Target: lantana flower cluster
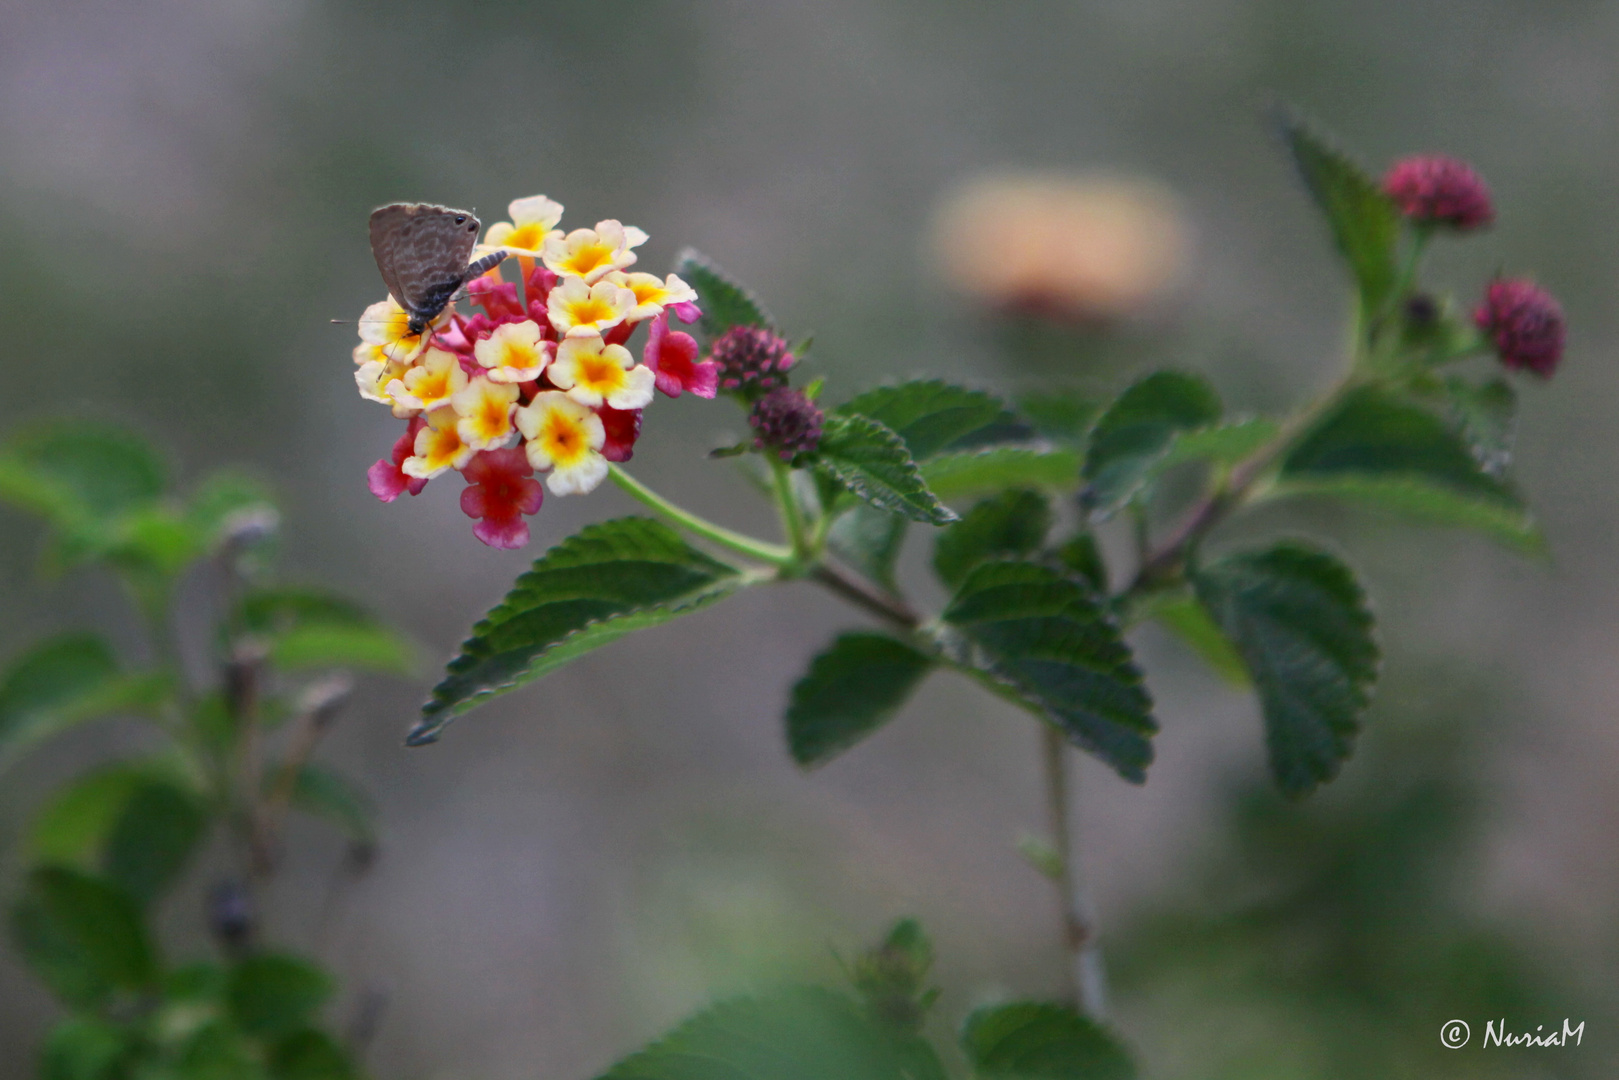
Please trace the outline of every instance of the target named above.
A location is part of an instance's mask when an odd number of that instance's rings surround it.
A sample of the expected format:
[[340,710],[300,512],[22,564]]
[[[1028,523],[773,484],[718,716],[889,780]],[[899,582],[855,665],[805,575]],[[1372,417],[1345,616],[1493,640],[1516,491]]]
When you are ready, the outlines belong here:
[[[361,343],[353,352],[361,397],[386,405],[407,425],[389,455],[368,470],[370,491],[384,502],[421,491],[430,479],[456,471],[469,483],[460,498],[463,511],[478,521],[473,533],[484,543],[501,549],[525,546],[530,531],[523,517],[538,512],[544,496],[537,472],[554,495],[590,493],[608,476],[608,463],[629,460],[653,394],[716,396],[719,366],[712,360],[699,361],[696,339],[669,326],[670,316],[687,325],[699,317],[696,291],[673,273],[664,278],[632,270],[647,233],[612,219],[566,233],[559,227],[563,206],[542,195],[512,201],[509,220],[491,225],[475,255],[505,249],[506,262],[467,284],[466,295],[479,310],[467,316],[450,307],[420,335],[410,334],[408,313],[391,297],[367,308],[359,323]],[[627,344],[640,325],[648,325],[638,362]],[[519,281],[506,280],[503,269],[515,265]]]

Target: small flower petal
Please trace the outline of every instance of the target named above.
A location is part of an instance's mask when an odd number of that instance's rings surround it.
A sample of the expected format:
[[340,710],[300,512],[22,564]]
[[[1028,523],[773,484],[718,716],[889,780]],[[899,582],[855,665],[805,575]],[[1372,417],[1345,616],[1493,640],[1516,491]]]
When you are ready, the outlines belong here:
[[555,348],[554,343],[543,340],[541,327],[532,320],[497,326],[489,337],[476,341],[473,350],[477,363],[487,370],[487,377],[494,382],[514,384],[536,380],[549,362]]
[[652,320],[648,341],[643,351],[643,363],[655,373],[656,387],[668,396],[677,397],[688,391],[699,397],[714,398],[718,387],[719,364],[713,359],[696,362],[699,349],[697,342],[691,335],[668,329],[667,315],[662,315]]
[[424,411],[429,411],[449,404],[453,396],[467,385],[467,377],[456,354],[439,349],[430,349],[419,363],[406,370],[402,376],[386,384],[385,393],[397,404]]
[[546,391],[538,394],[530,404],[518,410],[517,424],[527,439],[525,449],[529,463],[537,470],[551,470],[546,484],[555,495],[584,493],[594,489],[607,474],[607,463],[601,452],[605,439],[605,427],[597,414],[560,392]]
[[550,292],[547,301],[548,318],[557,332],[570,337],[599,335],[623,322],[625,315],[634,305],[634,293],[609,281],[600,281],[591,287],[579,276],[564,277]]
[[569,337],[562,342],[548,374],[549,380],[580,404],[593,407],[606,404],[618,409],[639,409],[651,401],[656,376],[648,367],[635,365],[632,355],[622,345],[604,344],[601,337]]
[[475,450],[487,450],[500,447],[511,438],[515,430],[512,415],[519,393],[518,386],[507,383],[497,383],[481,376],[473,379],[451,398],[452,406],[459,418],[458,430],[461,440]]
[[634,264],[638,257],[629,249],[647,240],[646,234],[639,229],[627,230],[616,220],[599,221],[595,229],[579,229],[562,236],[554,234],[546,238],[543,256],[546,265],[559,275],[580,277],[588,284],[594,284],[608,274]]
[[430,479],[450,469],[461,469],[472,457],[476,450],[463,442],[458,431],[459,418],[452,406],[444,406],[427,414],[427,424],[418,431],[414,445],[414,454],[402,463],[401,468],[406,475],[422,479]]

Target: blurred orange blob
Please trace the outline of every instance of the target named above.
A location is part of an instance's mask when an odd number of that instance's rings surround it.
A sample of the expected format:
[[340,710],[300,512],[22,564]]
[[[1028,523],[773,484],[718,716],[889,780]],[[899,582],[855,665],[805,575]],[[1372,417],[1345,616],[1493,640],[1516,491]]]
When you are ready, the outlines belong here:
[[1106,322],[1138,313],[1171,291],[1183,276],[1190,259],[1191,231],[1179,199],[1165,186],[1151,179],[1110,176],[1031,173],[982,178],[962,186],[942,200],[933,225],[933,244],[945,278],[954,287],[996,308],[1083,322]]

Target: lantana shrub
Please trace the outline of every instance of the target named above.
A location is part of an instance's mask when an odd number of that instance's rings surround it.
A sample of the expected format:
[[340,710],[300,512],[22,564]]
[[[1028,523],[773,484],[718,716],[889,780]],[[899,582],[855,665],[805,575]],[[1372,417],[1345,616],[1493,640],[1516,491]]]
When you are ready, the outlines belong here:
[[[1328,388],[1285,417],[1230,415],[1210,381],[1191,371],[1150,371],[1109,394],[1055,393],[1016,400],[927,377],[836,393],[816,377],[807,339],[795,339],[744,286],[690,249],[663,277],[634,270],[646,233],[612,220],[564,233],[561,206],[543,195],[518,199],[481,245],[508,257],[418,334],[392,297],[365,310],[354,355],[359,394],[391,410],[402,425],[390,452],[368,470],[370,492],[387,503],[456,472],[476,539],[498,548],[522,548],[546,497],[588,493],[609,479],[648,512],[594,523],[549,548],[469,632],[405,741],[433,744],[457,718],[623,636],[718,604],[746,588],[803,582],[845,599],[860,619],[809,659],[782,708],[785,751],[806,770],[841,756],[899,715],[916,686],[936,673],[964,679],[1036,721],[1048,810],[1047,837],[1021,845],[1034,871],[1050,878],[1060,912],[1052,934],[1070,977],[1060,1001],[1012,1000],[978,1007],[958,1027],[960,1059],[973,1076],[1134,1077],[1133,1057],[1109,1022],[1099,929],[1090,918],[1068,829],[1068,770],[1076,748],[1137,785],[1149,779],[1159,723],[1131,631],[1153,621],[1257,699],[1270,775],[1285,794],[1302,799],[1337,775],[1352,755],[1381,664],[1372,609],[1355,572],[1323,537],[1231,538],[1224,526],[1260,507],[1307,497],[1372,506],[1432,524],[1474,530],[1530,554],[1545,543],[1509,474],[1519,375],[1554,376],[1566,345],[1563,311],[1544,289],[1522,276],[1477,283],[1461,302],[1426,280],[1422,260],[1429,243],[1475,237],[1496,215],[1488,189],[1464,162],[1430,156],[1402,159],[1380,181],[1291,114],[1280,119],[1282,139],[1346,269],[1354,316],[1342,370]],[[149,867],[113,836],[31,877],[12,927],[21,953],[75,1014],[46,1051],[46,1076],[131,1080],[155,1060],[175,1076],[351,1077],[358,1069],[314,1015],[327,985],[296,959],[262,957],[239,892],[217,892],[211,913],[226,963],[170,969],[156,960],[141,906],[184,860]],[[126,686],[97,645],[62,661],[29,653],[0,682],[0,751],[102,714],[151,711],[228,795],[217,811],[249,861],[273,858],[262,824],[298,800],[342,822],[345,801],[306,776],[313,739],[284,741],[268,766],[262,748],[272,666],[385,656],[387,638],[350,607],[318,595],[250,589],[224,607],[218,687],[182,693],[169,668]],[[723,1076],[939,1080],[953,1074],[929,1037],[934,950],[918,922],[904,918],[848,965],[848,988],[783,987],[715,1004],[604,1073],[611,1080]],[[68,440],[24,441],[0,459],[0,494],[47,514],[59,530],[52,557],[66,565],[98,558],[125,571],[133,593],[161,627],[179,567],[236,551],[220,521],[253,503],[239,493],[168,504],[122,461],[112,487]],[[695,515],[639,482],[625,467],[656,396],[731,399],[747,435],[710,453],[750,468],[779,512],[780,538],[757,538]],[[907,593],[896,570],[904,543],[926,541],[944,604],[928,611]],[[319,734],[319,702],[311,700],[297,730]],[[254,1011],[264,993],[283,1011]]]
[[[1061,909],[1058,938],[1072,965],[1066,1001],[995,1006],[969,1016],[961,1037],[974,1071],[986,1076],[1053,1046],[1064,1076],[1131,1076],[1134,1067],[1106,1022],[1105,980],[1067,829],[1067,755],[1072,747],[1096,757],[1131,784],[1147,781],[1158,724],[1130,631],[1156,621],[1258,699],[1270,772],[1282,791],[1300,799],[1335,777],[1351,756],[1381,664],[1371,607],[1356,574],[1328,542],[1298,535],[1232,545],[1222,527],[1259,506],[1311,496],[1368,505],[1439,525],[1476,529],[1522,552],[1539,551],[1544,540],[1509,476],[1517,371],[1550,378],[1564,352],[1564,316],[1553,298],[1525,277],[1482,282],[1474,303],[1457,302],[1425,280],[1422,259],[1430,242],[1474,236],[1495,220],[1494,202],[1475,170],[1440,155],[1397,160],[1380,181],[1291,114],[1279,120],[1283,140],[1347,270],[1355,305],[1350,349],[1335,383],[1287,417],[1230,415],[1208,380],[1185,370],[1145,373],[1109,397],[1050,392],[1013,402],[986,390],[925,378],[834,395],[755,295],[689,250],[661,285],[695,311],[695,339],[680,334],[684,370],[705,371],[699,392],[733,398],[746,412],[750,437],[712,456],[748,455],[779,509],[781,540],[750,537],[693,515],[633,479],[618,456],[598,468],[652,513],[595,523],[544,553],[474,628],[429,698],[407,742],[431,744],[455,718],[631,631],[677,619],[751,587],[802,580],[832,590],[869,620],[829,641],[790,690],[783,710],[787,753],[810,769],[851,749],[897,715],[918,683],[936,671],[963,677],[1037,720],[1045,757],[1050,836],[1022,845],[1034,868],[1053,880]],[[806,1026],[837,1036],[839,1075],[943,1076],[939,1060],[915,1032],[931,998],[922,974],[931,955],[914,924],[904,923],[854,970],[857,998],[805,991],[718,1005],[607,1075],[675,1077],[693,1052],[725,1060],[745,1076],[770,1075],[755,1046],[801,1047]],[[931,535],[933,571],[949,598],[939,611],[922,611],[895,574],[902,546],[918,528]],[[611,285],[622,269],[571,275],[552,237],[533,297]],[[573,385],[553,372],[509,405],[538,469],[522,410]],[[450,317],[446,347],[461,349],[493,324],[485,290],[472,293],[490,316]],[[641,366],[662,371],[672,309],[643,309],[653,325]],[[574,333],[552,299],[539,347]],[[1124,532],[1131,544],[1099,544],[1105,530]],[[602,341],[625,339],[621,322]]]

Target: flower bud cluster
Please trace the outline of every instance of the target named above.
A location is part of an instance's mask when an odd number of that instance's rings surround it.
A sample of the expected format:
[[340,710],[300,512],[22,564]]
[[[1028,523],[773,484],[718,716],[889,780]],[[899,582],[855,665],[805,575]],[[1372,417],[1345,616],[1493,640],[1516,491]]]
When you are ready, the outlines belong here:
[[711,359],[717,364],[720,388],[752,400],[771,390],[788,385],[787,373],[795,361],[785,340],[768,329],[754,326],[738,326],[730,329],[715,341],[711,350]]
[[1562,308],[1550,294],[1530,281],[1522,279],[1498,279],[1488,287],[1484,301],[1474,313],[1474,322],[1487,335],[1504,365],[1512,370],[1528,370],[1544,378],[1552,374],[1560,360],[1565,343],[1566,329]]
[[753,447],[789,461],[800,454],[814,451],[819,445],[825,416],[809,395],[789,387],[789,372],[796,360],[785,339],[766,327],[743,325],[732,327],[713,342],[710,358],[717,367],[719,387],[751,405],[748,422],[754,433]]
[[[1405,218],[1421,231],[1441,227],[1461,232],[1483,228],[1494,220],[1494,209],[1489,190],[1477,172],[1464,161],[1441,155],[1416,155],[1397,160],[1385,174],[1381,188]],[[1505,367],[1512,370],[1527,370],[1544,378],[1552,375],[1561,358],[1567,336],[1564,315],[1558,302],[1545,290],[1525,279],[1498,279],[1489,285],[1484,299],[1472,317]],[[1433,299],[1422,293],[1413,293],[1404,299],[1406,319],[1419,326],[1432,322],[1439,310]]]
[[803,391],[782,386],[771,390],[755,403],[748,419],[754,434],[755,449],[776,453],[782,460],[789,461],[799,454],[812,452],[819,447],[825,415]]
[[[361,343],[353,352],[360,395],[388,406],[408,425],[389,456],[368,471],[370,490],[385,503],[420,491],[430,479],[456,471],[469,482],[461,498],[462,510],[478,521],[473,533],[490,547],[521,548],[530,538],[524,516],[537,512],[544,497],[536,471],[555,496],[591,492],[607,475],[609,462],[629,460],[640,431],[642,412],[658,390],[674,398],[685,392],[712,399],[717,389],[717,363],[697,360],[697,344],[690,335],[668,328],[670,314],[688,325],[699,316],[696,292],[678,277],[631,272],[647,233],[611,219],[565,233],[557,227],[564,208],[542,195],[511,202],[511,221],[493,224],[475,255],[504,250],[512,258],[467,285],[467,296],[481,311],[466,316],[450,306],[430,328],[413,335],[408,314],[392,297],[368,307],[359,323]],[[626,346],[637,326],[650,326],[639,362]],[[516,264],[519,281],[504,280],[503,268]]]

